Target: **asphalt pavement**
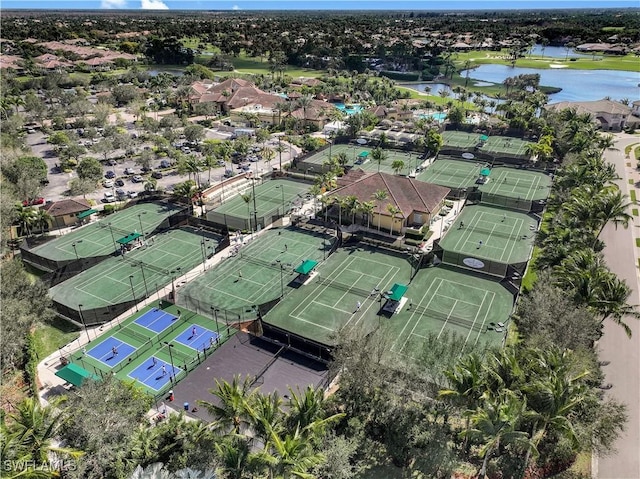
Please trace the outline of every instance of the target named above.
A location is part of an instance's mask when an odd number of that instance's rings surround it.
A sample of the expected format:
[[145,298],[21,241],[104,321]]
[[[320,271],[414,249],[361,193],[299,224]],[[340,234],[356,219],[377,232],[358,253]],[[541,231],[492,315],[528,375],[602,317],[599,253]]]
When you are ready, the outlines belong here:
[[[616,452],[606,457],[594,458],[592,477],[602,479],[640,479],[640,321],[628,317],[625,322],[632,328],[632,338],[628,338],[622,328],[610,320],[605,320],[604,333],[598,344],[600,360],[609,363],[603,366],[606,382],[613,386],[606,394],[627,405],[628,421],[624,432],[615,444]],[[640,219],[636,216],[627,229],[610,223],[604,229],[601,236],[606,245],[604,252],[605,259],[610,268],[619,278],[623,279],[632,290],[628,303],[634,305],[640,305],[638,274],[638,249],[635,244],[635,238],[640,237]],[[629,184],[629,178],[635,183],[640,182],[640,172],[635,168],[636,161],[625,158],[624,150],[627,145],[640,143],[640,137],[622,133],[616,135],[615,149],[604,151],[605,160],[615,165],[618,173],[622,178],[617,183],[623,192],[627,193],[635,187]]]

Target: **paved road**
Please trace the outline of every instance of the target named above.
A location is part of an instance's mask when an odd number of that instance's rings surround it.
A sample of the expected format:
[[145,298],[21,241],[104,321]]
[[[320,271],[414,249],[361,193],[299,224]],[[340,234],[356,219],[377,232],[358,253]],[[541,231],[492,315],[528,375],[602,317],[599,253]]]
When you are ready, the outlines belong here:
[[[604,328],[604,335],[599,343],[601,361],[611,361],[604,369],[606,382],[614,386],[608,393],[615,399],[626,404],[628,408],[628,421],[626,430],[615,445],[617,452],[610,456],[597,459],[594,463],[593,477],[601,479],[640,479],[640,321],[628,318],[627,322],[634,332],[630,340],[621,328],[611,321],[607,321]],[[624,280],[633,289],[628,303],[636,305],[640,304],[638,273],[638,249],[635,245],[635,238],[640,236],[640,219],[635,216],[635,221],[626,230],[620,226],[617,230],[612,223],[606,226],[601,237],[606,245],[604,252],[605,258],[611,270]],[[620,133],[616,138],[616,150],[607,150],[604,155],[607,161],[616,165],[618,173],[622,178],[618,183],[623,192],[628,192],[630,186],[628,180],[640,181],[640,173],[626,165],[624,149],[627,144],[640,143],[640,137]],[[631,164],[635,168],[635,160]]]

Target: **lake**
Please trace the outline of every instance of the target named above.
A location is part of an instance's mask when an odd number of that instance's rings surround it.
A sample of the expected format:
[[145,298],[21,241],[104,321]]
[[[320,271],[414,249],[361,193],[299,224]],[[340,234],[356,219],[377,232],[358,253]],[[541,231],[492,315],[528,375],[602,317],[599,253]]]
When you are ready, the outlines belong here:
[[[470,71],[470,78],[481,81],[501,84],[506,78],[524,74],[540,74],[540,85],[563,88],[561,92],[550,95],[550,102],[571,101],[591,101],[609,97],[614,100],[626,98],[632,101],[640,99],[640,73],[624,71],[604,70],[535,69],[531,68],[512,67],[504,65],[487,64]],[[461,72],[461,76],[465,76],[466,72]]]
[[[567,56],[567,52],[564,47],[554,46],[548,46],[544,49],[544,53],[541,45],[538,44],[534,46],[531,52],[532,55],[538,55],[551,58],[556,58],[565,59]],[[580,53],[573,51],[569,51],[568,58],[574,57],[578,58],[588,57],[590,58],[594,55]],[[598,58],[602,56],[601,54],[596,54],[595,57]]]

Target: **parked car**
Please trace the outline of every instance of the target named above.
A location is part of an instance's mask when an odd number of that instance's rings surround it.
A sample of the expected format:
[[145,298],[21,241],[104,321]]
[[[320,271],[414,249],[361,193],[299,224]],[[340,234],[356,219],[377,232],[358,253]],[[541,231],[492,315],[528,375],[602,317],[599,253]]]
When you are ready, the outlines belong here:
[[226,178],[230,178],[234,176],[235,176],[235,172],[233,170],[227,169],[224,174],[223,176]]
[[162,160],[160,163],[160,168],[170,168],[172,166],[170,161],[168,160]]
[[109,166],[113,166],[117,165],[117,161],[113,159],[111,159],[106,162],[106,164]]
[[110,179],[112,179],[116,177],[116,173],[114,171],[110,170],[105,173],[105,178]]
[[226,162],[224,160],[220,159],[218,160],[217,161],[217,165],[220,166],[225,166],[226,164]]
[[139,183],[144,181],[144,178],[140,175],[134,175],[131,181],[135,183]]
[[109,203],[114,202],[117,200],[112,192],[105,192],[104,195],[104,202]]
[[121,200],[126,198],[127,196],[127,194],[123,189],[119,188],[115,190],[116,196]]
[[120,178],[120,179],[115,180],[114,184],[116,185],[114,186],[121,187],[125,185],[125,184],[124,180]]
[[135,172],[133,168],[126,168],[124,172],[125,175],[131,175],[135,174]]
[[154,171],[151,175],[151,177],[156,179],[160,179],[164,176],[163,175],[160,171]]
[[44,204],[45,200],[43,197],[37,197],[37,198],[30,200],[24,200],[22,203],[24,207],[28,206],[39,205]]
[[142,167],[141,170],[142,174],[147,173],[153,170],[151,167]]
[[134,191],[129,191],[128,194],[129,198],[131,198],[132,199],[137,197],[138,195],[138,193]]
[[114,183],[112,180],[106,179],[104,180],[103,181],[103,186],[106,188],[112,188],[114,187]]

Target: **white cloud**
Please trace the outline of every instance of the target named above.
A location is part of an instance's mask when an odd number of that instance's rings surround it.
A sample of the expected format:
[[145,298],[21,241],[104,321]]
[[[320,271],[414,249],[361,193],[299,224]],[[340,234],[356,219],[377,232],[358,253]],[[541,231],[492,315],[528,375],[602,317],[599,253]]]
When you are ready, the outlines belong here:
[[237,5],[233,5],[232,10],[240,10],[240,7]]
[[142,0],[141,3],[141,9],[158,10],[169,10],[169,7],[161,0]]
[[127,0],[102,0],[101,4],[101,8],[104,9],[121,9],[126,8],[127,4]]

